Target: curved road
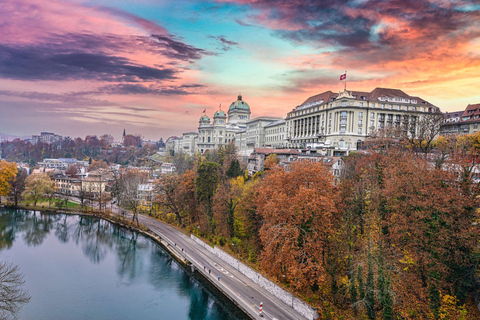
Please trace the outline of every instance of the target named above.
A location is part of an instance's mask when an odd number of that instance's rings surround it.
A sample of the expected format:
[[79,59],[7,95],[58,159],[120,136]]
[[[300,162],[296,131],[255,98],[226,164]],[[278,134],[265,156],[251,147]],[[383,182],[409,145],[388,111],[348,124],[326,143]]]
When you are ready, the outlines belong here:
[[[162,222],[147,216],[139,215],[139,222],[146,226],[151,231],[170,244],[179,254],[183,256],[194,265],[197,270],[202,273],[222,291],[228,296],[239,304],[244,311],[253,319],[282,320],[297,319],[302,320],[306,319],[283,302],[253,282],[248,278],[198,244],[192,239],[176,229]],[[263,317],[259,317],[259,308],[260,302],[263,302]]]

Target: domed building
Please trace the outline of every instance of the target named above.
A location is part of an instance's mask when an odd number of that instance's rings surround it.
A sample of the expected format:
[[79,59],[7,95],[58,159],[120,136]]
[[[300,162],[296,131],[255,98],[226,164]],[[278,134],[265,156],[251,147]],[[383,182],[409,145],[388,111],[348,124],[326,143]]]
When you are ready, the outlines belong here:
[[224,146],[232,142],[235,142],[235,133],[241,130],[244,130],[246,126],[246,122],[250,120],[250,108],[247,102],[243,101],[242,97],[240,94],[236,101],[232,102],[228,110],[228,114],[222,110],[221,105],[218,110],[214,113],[213,122],[205,113],[199,118],[198,137],[196,144],[196,152],[203,152],[210,149],[216,149],[221,146]]
[[247,102],[243,101],[242,96],[243,95],[239,94],[237,100],[231,103],[231,104],[228,111],[228,123],[232,125],[234,125],[245,126],[246,122],[251,119],[250,118],[250,114],[251,114],[250,108]]

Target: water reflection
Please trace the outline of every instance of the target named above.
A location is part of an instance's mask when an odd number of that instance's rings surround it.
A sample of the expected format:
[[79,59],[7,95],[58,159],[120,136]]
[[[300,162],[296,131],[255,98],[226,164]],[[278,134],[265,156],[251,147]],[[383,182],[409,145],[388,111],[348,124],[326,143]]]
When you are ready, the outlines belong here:
[[[235,317],[215,300],[212,295],[187,274],[165,251],[138,233],[113,225],[106,221],[94,217],[84,216],[71,216],[60,214],[46,214],[39,212],[20,210],[0,210],[0,252],[7,250],[15,251],[16,242],[21,240],[29,248],[42,247],[44,242],[50,244],[54,238],[60,247],[54,248],[54,256],[65,250],[60,248],[79,248],[92,267],[112,264],[116,274],[113,284],[103,284],[105,293],[123,318],[127,312],[133,312],[131,308],[138,307],[138,318],[158,318],[158,312],[162,312],[162,308],[171,307],[162,305],[162,298],[169,304],[179,303],[179,307],[185,315],[164,313],[163,319],[235,319]],[[99,278],[88,287],[95,294],[100,294],[94,287],[105,278],[112,277],[111,270],[102,271],[95,269],[95,272],[105,272],[105,275],[90,275],[83,279]],[[125,306],[115,300],[131,293],[122,290],[136,290],[132,299],[139,301],[138,306]],[[89,313],[77,318],[105,318],[104,314]],[[52,268],[60,268],[60,265],[68,263],[67,257],[61,255],[63,263],[52,262]],[[81,270],[89,269],[88,265],[75,265]],[[76,306],[70,305],[68,311],[75,310]],[[83,304],[77,308],[85,313]],[[175,296],[178,302],[168,302]],[[54,314],[42,318],[56,318]],[[61,282],[54,278],[51,283],[57,285],[55,282]],[[78,280],[80,284],[74,285],[81,288],[82,280]],[[70,255],[76,250],[67,249]],[[108,285],[112,285],[112,290],[108,289]],[[43,261],[37,264],[49,263]],[[71,270],[72,276],[76,270]],[[111,308],[105,308],[111,313]],[[50,253],[45,255],[51,257]]]

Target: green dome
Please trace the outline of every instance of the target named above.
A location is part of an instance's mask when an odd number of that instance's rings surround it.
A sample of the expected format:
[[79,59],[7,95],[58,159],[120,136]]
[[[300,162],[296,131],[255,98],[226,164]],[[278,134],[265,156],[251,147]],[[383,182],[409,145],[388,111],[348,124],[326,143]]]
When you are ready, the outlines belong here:
[[206,115],[204,115],[200,117],[199,121],[206,121],[210,122],[210,118]]
[[214,117],[220,116],[221,117],[226,117],[226,113],[222,110],[217,110],[214,115]]
[[229,108],[229,111],[236,109],[246,110],[250,110],[250,108],[248,104],[244,101],[243,102],[242,97],[243,96],[239,95],[237,101],[232,102],[232,103]]

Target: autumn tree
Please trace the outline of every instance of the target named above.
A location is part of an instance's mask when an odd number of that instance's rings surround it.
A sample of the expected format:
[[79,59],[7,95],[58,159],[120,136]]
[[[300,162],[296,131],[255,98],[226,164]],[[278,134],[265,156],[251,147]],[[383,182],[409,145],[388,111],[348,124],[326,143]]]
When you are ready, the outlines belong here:
[[24,169],[20,169],[22,170],[19,170],[14,178],[12,178],[10,185],[10,190],[9,194],[10,198],[12,198],[14,202],[14,206],[17,207],[22,194],[25,189],[25,181],[28,175],[26,170]]
[[138,196],[138,189],[139,185],[144,184],[148,182],[148,175],[144,173],[137,170],[130,170],[120,175],[119,180],[119,194],[118,199],[120,200],[120,204],[132,212],[132,221],[137,221],[137,225],[139,223],[138,218],[138,213],[141,202]]
[[103,134],[105,135],[100,136],[100,143],[103,148],[109,148],[114,142],[115,141],[112,135],[108,134]]
[[106,170],[109,170],[109,166],[108,165],[105,161],[101,160],[95,161],[94,159],[91,164],[90,163],[88,168],[89,172],[91,172],[96,171],[100,169]]
[[128,134],[123,137],[123,145],[126,147],[141,147],[142,143],[142,138],[140,135],[136,135]]
[[163,176],[155,182],[155,191],[156,193],[155,202],[161,206],[167,209],[167,211],[174,214],[177,224],[181,226],[184,225],[184,219],[190,215],[194,215],[195,207],[191,205],[195,203],[195,187],[194,183],[195,179],[195,175],[193,171],[188,171],[181,176],[175,174]]
[[[452,291],[461,302],[465,302],[467,297],[474,289],[474,277],[479,261],[477,250],[479,229],[476,223],[478,202],[477,193],[472,193],[470,188],[464,189],[453,172],[432,168],[426,160],[413,156],[404,158],[385,169],[385,184],[383,195],[386,202],[386,223],[389,227],[385,239],[394,245],[394,253],[404,258],[395,264],[405,272],[400,273],[408,290],[413,290],[428,297],[430,310],[438,318],[440,303],[440,292]],[[411,285],[417,283],[416,288]]]
[[17,167],[15,163],[11,163],[6,161],[0,161],[0,197],[8,195],[10,188],[12,180],[17,174]]
[[439,111],[432,113],[427,113],[421,116],[418,121],[412,122],[410,123],[408,128],[403,131],[403,137],[414,151],[420,151],[426,154],[432,149],[432,144],[435,138],[439,135],[441,130],[441,126],[445,121],[445,116]]
[[25,181],[25,190],[22,195],[27,201],[33,201],[35,207],[39,199],[43,198],[47,194],[52,193],[55,187],[54,183],[51,179],[48,174],[44,173],[33,175],[28,176]]
[[279,168],[272,170],[265,178],[262,186],[258,191],[255,199],[258,210],[264,219],[260,234],[263,246],[261,266],[270,275],[283,279],[299,290],[316,291],[326,282],[326,269],[325,256],[329,254],[330,239],[334,234],[334,217],[336,210],[334,201],[336,190],[333,184],[333,176],[323,164],[296,162],[291,166],[291,170],[287,172]]
[[264,164],[265,171],[266,170],[268,170],[274,167],[279,163],[279,159],[277,155],[275,154],[269,154],[266,158]]

